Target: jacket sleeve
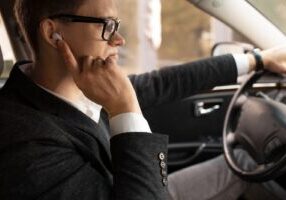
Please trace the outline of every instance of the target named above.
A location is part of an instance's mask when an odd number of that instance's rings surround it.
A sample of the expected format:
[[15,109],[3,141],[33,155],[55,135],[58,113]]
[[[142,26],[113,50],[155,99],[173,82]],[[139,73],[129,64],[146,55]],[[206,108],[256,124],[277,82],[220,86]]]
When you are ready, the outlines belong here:
[[55,200],[77,200],[79,199],[90,200],[161,200],[166,199],[167,191],[166,186],[162,183],[165,176],[161,176],[160,158],[157,156],[162,152],[165,156],[167,152],[167,137],[156,134],[136,133],[128,133],[113,137],[111,143],[111,148],[113,168],[113,184],[110,178],[111,174],[104,174],[101,165],[94,162],[90,162],[88,158],[66,145],[61,144],[57,141],[44,139],[39,141],[30,141],[24,144],[15,144],[1,154],[0,173],[0,199],[11,199],[15,200],[22,199]]
[[235,83],[237,79],[237,69],[235,61],[232,55],[221,56],[215,57],[171,67],[167,67],[160,70],[140,75],[133,75],[129,77],[134,87],[137,94],[138,100],[142,109],[145,109],[149,107],[178,100],[197,93],[204,90],[211,89],[216,86]]
[[156,134],[132,133],[127,133],[116,136],[111,139],[111,146],[112,160],[114,172],[114,199],[127,200],[167,200],[167,171],[166,167],[167,159],[167,146],[168,140],[167,136]]

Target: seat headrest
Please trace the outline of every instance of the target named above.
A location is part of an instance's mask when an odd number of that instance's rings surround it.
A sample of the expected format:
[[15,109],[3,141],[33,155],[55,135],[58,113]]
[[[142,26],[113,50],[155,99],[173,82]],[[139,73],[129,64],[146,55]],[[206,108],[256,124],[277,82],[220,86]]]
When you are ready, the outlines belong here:
[[0,48],[0,76],[2,74],[4,67],[4,61],[1,49],[1,45]]

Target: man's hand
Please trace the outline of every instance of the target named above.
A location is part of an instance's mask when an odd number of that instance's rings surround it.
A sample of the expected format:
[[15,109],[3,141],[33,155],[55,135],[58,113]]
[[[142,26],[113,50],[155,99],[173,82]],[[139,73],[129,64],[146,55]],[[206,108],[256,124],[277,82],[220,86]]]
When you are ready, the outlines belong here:
[[[286,75],[286,46],[284,45],[282,46],[280,46],[272,48],[267,50],[261,51],[261,54],[265,68],[266,69],[273,72],[280,73],[285,73]],[[250,70],[254,70],[255,68],[256,63],[253,55],[252,54],[248,54],[250,65]]]
[[63,59],[65,64],[72,75],[75,82],[78,87],[84,94],[88,98],[94,102],[101,105],[106,109],[108,113],[110,118],[122,113],[133,112],[138,113],[142,113],[133,87],[127,76],[123,73],[116,63],[116,59],[112,57],[108,57],[105,61],[99,58],[95,58],[91,56],[87,56],[83,58],[81,62],[77,61],[67,43],[63,40],[59,40],[57,43],[58,49]]

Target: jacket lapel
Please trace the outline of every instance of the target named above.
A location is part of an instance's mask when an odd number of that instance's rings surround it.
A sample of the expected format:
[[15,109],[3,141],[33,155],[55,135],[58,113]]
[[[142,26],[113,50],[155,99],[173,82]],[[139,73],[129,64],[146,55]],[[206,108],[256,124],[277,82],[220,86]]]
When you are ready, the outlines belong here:
[[[103,150],[100,154],[105,154],[101,156],[108,159],[104,161],[108,168],[111,168],[110,156],[108,132],[108,127],[105,126],[109,123],[105,122],[106,118],[100,118],[100,126],[95,122],[83,113],[71,105],[63,101],[57,97],[49,93],[38,86],[27,77],[19,68],[20,65],[26,63],[19,63],[21,64],[16,64],[11,72],[10,76],[2,90],[2,92],[14,90],[14,93],[21,95],[18,98],[25,102],[28,106],[45,113],[51,115],[57,122],[61,123],[65,123],[66,127],[74,128],[81,131],[81,133],[86,134],[91,138],[93,138],[98,141]],[[91,148],[94,145],[86,145]],[[72,135],[78,137],[80,135]]]

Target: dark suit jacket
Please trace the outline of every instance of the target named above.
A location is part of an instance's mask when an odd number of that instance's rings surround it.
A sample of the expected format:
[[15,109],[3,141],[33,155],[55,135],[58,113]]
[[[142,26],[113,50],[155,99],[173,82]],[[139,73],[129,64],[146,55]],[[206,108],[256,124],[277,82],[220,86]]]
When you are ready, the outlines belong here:
[[[75,108],[43,90],[28,79],[19,69],[17,64],[13,69],[7,82],[0,93],[0,199],[65,199],[69,200],[76,199],[88,199],[151,200],[167,199],[167,193],[163,161],[166,162],[166,158],[159,157],[160,153],[167,154],[167,137],[159,134],[135,133],[126,133],[115,136],[109,141],[109,129],[107,115],[103,110],[98,124],[93,121]],[[170,68],[138,76],[129,77],[135,88],[142,108],[164,103],[188,96],[203,89],[210,88],[217,85],[231,83],[236,80],[237,73],[234,60],[231,56],[226,56]]]

